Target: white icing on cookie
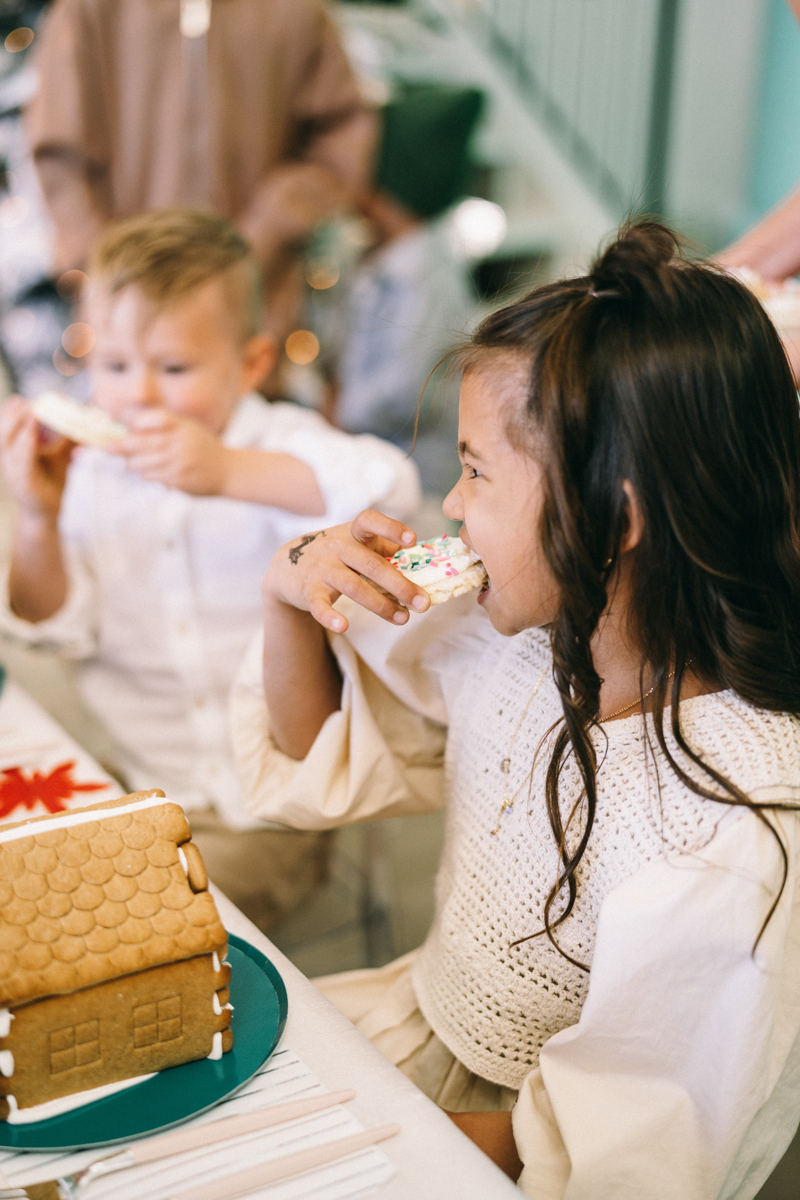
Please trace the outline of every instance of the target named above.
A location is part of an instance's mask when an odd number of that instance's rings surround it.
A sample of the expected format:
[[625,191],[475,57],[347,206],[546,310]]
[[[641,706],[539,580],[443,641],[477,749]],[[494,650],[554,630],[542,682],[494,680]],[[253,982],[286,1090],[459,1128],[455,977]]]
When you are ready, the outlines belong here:
[[7,1008],[0,1008],[0,1038],[5,1038],[10,1035],[11,1025],[11,1021],[15,1019],[14,1014]]
[[0,1053],[0,1073],[4,1078],[13,1078],[15,1066],[13,1054],[10,1050],[2,1050]]
[[171,803],[166,797],[150,797],[129,804],[105,809],[78,809],[49,818],[33,818],[17,827],[0,831],[0,844],[63,828],[73,827],[77,825],[101,821],[106,818],[141,811]]
[[179,861],[187,877],[189,873],[187,860],[184,852],[181,847],[178,847],[177,850]]
[[442,536],[399,551],[388,561],[416,584],[427,591],[433,603],[439,603],[481,585],[486,578],[486,573],[478,555],[473,551],[458,537]]
[[20,1109],[13,1095],[5,1096],[11,1111],[6,1119],[9,1124],[26,1124],[46,1120],[81,1107],[153,1078],[155,1073],[145,1075],[112,1083]]
[[221,1059],[223,1054],[222,1043],[222,1032],[215,1032],[213,1036],[212,1049],[207,1058],[213,1061]]

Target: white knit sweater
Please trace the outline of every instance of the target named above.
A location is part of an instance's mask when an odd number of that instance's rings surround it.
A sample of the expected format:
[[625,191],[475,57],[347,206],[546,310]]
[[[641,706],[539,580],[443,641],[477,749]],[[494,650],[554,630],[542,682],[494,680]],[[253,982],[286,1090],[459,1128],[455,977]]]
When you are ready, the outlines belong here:
[[[555,936],[569,955],[592,967],[591,976],[572,965],[542,936],[511,946],[511,942],[542,929],[543,904],[557,875],[558,858],[543,799],[550,743],[546,738],[531,778],[493,836],[503,796],[502,760],[510,755],[509,797],[524,784],[540,742],[561,715],[545,633],[534,630],[502,639],[468,595],[440,607],[400,631],[347,604],[350,631],[331,641],[345,680],[342,711],[331,716],[302,764],[286,758],[272,743],[260,679],[259,648],[255,647],[234,694],[233,731],[250,806],[257,814],[300,828],[326,828],[372,817],[429,811],[448,800],[447,837],[438,881],[435,923],[414,965],[413,988],[428,1025],[463,1064],[484,1078],[520,1091],[514,1132],[537,1195],[559,1195],[568,1176],[571,1199],[646,1193],[655,1197],[752,1197],[785,1147],[800,1115],[800,822],[792,813],[779,817],[789,856],[789,875],[782,900],[754,956],[753,946],[782,874],[775,840],[751,814],[699,797],[680,782],[657,748],[651,720],[636,716],[608,723],[593,733],[599,763],[597,808],[589,846],[579,866],[577,905]],[[800,802],[800,723],[790,716],[755,710],[728,691],[687,701],[680,706],[683,734],[704,760],[757,800]],[[577,767],[569,760],[559,789],[564,822],[581,794]],[[696,779],[701,776],[667,737],[676,758]],[[544,671],[541,687],[520,725],[529,696]]]
[[[510,639],[495,637],[469,672],[451,713],[446,766],[450,802],[444,855],[437,884],[437,917],[415,968],[414,984],[422,1012],[440,1038],[471,1071],[516,1090],[537,1061],[540,1048],[557,1031],[577,1023],[590,977],[561,956],[544,935],[511,949],[511,942],[543,928],[543,906],[558,872],[558,853],[545,807],[544,782],[553,740],[551,735],[537,757],[530,790],[524,785],[538,746],[563,711],[552,676],[548,637],[537,629]],[[600,908],[607,893],[642,867],[672,852],[688,854],[706,846],[729,807],[700,798],[680,782],[658,748],[650,721],[650,754],[641,715],[605,724],[593,737],[598,759],[597,806],[590,841],[577,872],[578,898],[572,914],[554,935],[572,958],[590,966]],[[756,712],[729,692],[683,703],[680,716],[690,744],[745,791],[769,782],[800,780],[800,741],[797,724],[786,716]],[[547,673],[513,745],[507,788],[509,798],[523,785],[512,810],[501,817],[499,834],[493,836],[503,795],[502,760],[506,757],[524,708],[543,671]],[[563,823],[583,792],[575,760],[571,758],[561,780],[560,797]],[[685,767],[689,764],[669,736],[668,745]]]

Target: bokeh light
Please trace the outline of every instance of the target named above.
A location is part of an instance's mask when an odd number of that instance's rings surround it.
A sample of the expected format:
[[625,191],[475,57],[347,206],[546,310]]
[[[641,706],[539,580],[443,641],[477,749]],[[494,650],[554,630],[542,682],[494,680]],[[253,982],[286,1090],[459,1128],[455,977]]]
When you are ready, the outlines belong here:
[[7,228],[13,228],[22,223],[29,211],[29,203],[21,196],[15,195],[8,197],[0,203],[0,226]]
[[17,53],[24,50],[29,47],[34,39],[34,32],[31,28],[23,26],[15,29],[8,34],[4,42],[4,46],[7,51],[11,53]]
[[82,322],[77,322],[68,326],[62,336],[62,345],[67,354],[74,358],[81,358],[88,354],[94,345],[96,338],[95,332],[91,326]]
[[65,272],[59,277],[56,283],[56,289],[59,295],[64,299],[73,300],[77,299],[80,295],[83,288],[88,282],[88,276],[83,272],[77,269],[73,269]]
[[317,260],[309,263],[306,273],[306,280],[311,287],[317,290],[325,290],[335,286],[340,276],[339,270],[332,264],[324,260]]
[[295,365],[306,365],[315,360],[319,353],[320,346],[317,337],[311,332],[307,330],[296,330],[286,339],[285,348],[287,356]]
[[53,365],[59,373],[65,376],[74,376],[81,368],[82,364],[74,358],[71,357],[58,347],[53,354]]
[[456,206],[451,216],[451,225],[457,249],[468,258],[479,259],[494,252],[504,240],[507,230],[507,217],[501,206],[493,202],[475,197],[469,197]]

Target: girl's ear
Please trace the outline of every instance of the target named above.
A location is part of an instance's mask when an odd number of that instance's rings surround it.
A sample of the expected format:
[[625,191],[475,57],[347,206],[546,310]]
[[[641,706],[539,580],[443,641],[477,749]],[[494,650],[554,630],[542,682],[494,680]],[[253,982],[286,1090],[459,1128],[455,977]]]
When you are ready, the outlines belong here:
[[620,543],[619,550],[621,554],[632,550],[640,543],[644,530],[644,519],[635,489],[630,481],[626,479],[622,485],[626,500],[626,506],[627,527]]

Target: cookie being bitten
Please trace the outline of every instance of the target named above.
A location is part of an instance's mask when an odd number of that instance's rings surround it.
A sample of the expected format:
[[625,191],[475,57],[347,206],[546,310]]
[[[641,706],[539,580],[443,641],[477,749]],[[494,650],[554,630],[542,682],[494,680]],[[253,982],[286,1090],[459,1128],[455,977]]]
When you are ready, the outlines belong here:
[[50,391],[42,394],[30,402],[31,411],[40,423],[77,443],[104,449],[125,436],[128,431],[127,427],[113,418],[104,410],[92,405],[82,404],[60,393]]
[[430,597],[432,604],[439,604],[466,592],[482,586],[487,580],[487,573],[478,555],[473,551],[458,537],[444,535],[436,538],[421,542],[407,549],[403,549],[387,560],[413,582],[424,589]]

